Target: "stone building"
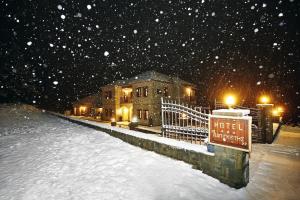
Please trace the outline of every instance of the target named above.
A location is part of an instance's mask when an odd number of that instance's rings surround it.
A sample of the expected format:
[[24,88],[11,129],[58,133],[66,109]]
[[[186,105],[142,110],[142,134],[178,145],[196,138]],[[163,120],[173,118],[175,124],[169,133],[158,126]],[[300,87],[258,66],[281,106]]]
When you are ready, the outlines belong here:
[[131,121],[137,119],[138,123],[142,125],[151,125],[155,126],[161,124],[161,97],[168,98],[181,102],[187,103],[191,105],[196,105],[196,86],[193,84],[175,77],[162,74],[155,71],[148,71],[127,80],[116,81],[116,82],[101,87],[102,111],[102,120]]
[[100,93],[96,93],[98,94],[91,95],[83,98],[73,103],[73,115],[80,116],[101,116],[102,111],[101,104],[101,95]]

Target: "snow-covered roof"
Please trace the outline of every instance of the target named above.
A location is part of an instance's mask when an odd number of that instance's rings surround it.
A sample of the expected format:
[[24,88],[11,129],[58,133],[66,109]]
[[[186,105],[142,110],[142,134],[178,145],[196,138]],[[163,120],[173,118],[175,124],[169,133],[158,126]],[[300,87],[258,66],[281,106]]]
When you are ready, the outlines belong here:
[[96,105],[100,104],[101,100],[100,102],[100,97],[99,93],[95,93],[97,94],[90,95],[82,98],[73,103],[73,106],[85,105],[87,106],[92,105]]
[[153,70],[150,70],[132,77],[127,80],[118,80],[108,85],[120,85],[120,86],[124,85],[128,85],[136,82],[153,80],[154,81],[159,81],[163,82],[170,83],[178,82],[179,84],[193,86],[191,87],[196,87],[196,85],[192,83],[185,81],[176,76],[166,75]]

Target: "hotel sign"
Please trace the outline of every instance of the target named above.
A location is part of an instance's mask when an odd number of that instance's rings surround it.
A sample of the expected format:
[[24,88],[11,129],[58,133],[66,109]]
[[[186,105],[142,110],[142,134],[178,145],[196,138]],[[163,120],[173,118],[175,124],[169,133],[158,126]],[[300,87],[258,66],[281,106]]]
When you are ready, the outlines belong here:
[[232,148],[244,151],[251,152],[251,128],[252,118],[248,116],[238,117],[225,116],[211,115],[209,118],[209,142],[216,145]]

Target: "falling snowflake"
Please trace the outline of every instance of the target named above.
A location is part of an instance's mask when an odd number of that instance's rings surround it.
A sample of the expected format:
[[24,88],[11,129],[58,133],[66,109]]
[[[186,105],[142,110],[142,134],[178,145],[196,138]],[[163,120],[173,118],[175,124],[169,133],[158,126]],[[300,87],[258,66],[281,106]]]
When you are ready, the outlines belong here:
[[62,10],[63,9],[62,5],[59,5],[57,6],[58,10]]
[[31,46],[32,44],[31,40],[30,42],[29,40],[27,43],[28,46]]
[[54,86],[55,85],[58,85],[58,81],[53,81]]
[[159,22],[159,21],[158,17],[156,20],[155,18],[155,22]]
[[104,57],[105,55],[107,57],[109,54],[108,50],[107,52],[106,50],[104,53]]
[[261,81],[259,81],[255,84],[260,85],[261,85]]
[[55,46],[51,43],[48,45],[51,47]]
[[274,78],[276,76],[272,73],[268,75],[268,78]]
[[135,34],[137,34],[138,31],[136,29],[132,32]]
[[255,28],[254,31],[256,33],[260,30],[257,28]]
[[87,5],[87,9],[90,10],[92,8],[91,5]]
[[66,18],[65,15],[62,14],[61,17],[61,19],[65,19]]
[[279,13],[278,17],[283,17],[283,13]]
[[211,16],[215,16],[215,12],[213,12],[212,11]]
[[79,18],[83,17],[82,16],[82,14],[78,12],[75,16],[74,14],[74,17]]

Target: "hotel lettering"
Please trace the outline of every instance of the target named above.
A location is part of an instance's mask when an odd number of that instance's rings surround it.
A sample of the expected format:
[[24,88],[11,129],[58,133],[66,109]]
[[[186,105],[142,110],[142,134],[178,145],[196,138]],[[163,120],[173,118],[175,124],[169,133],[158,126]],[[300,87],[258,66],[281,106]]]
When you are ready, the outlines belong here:
[[210,116],[210,132],[209,137],[210,143],[212,143],[218,145],[226,146],[236,148],[243,150],[248,151],[250,150],[251,136],[250,137],[251,127],[251,122],[249,119],[235,118],[227,118],[214,116]]

